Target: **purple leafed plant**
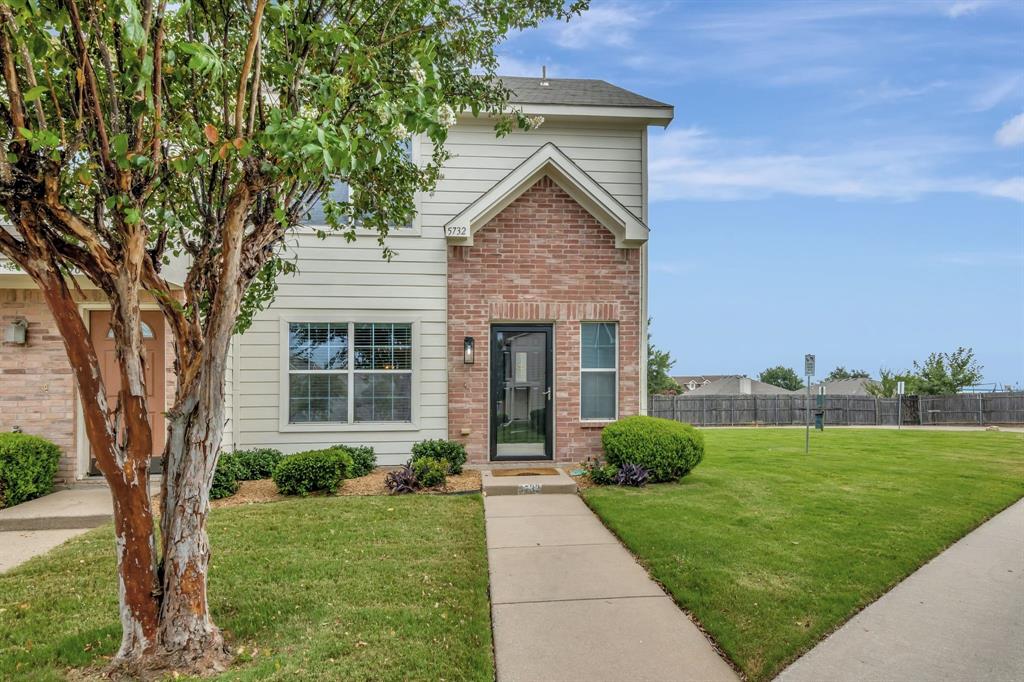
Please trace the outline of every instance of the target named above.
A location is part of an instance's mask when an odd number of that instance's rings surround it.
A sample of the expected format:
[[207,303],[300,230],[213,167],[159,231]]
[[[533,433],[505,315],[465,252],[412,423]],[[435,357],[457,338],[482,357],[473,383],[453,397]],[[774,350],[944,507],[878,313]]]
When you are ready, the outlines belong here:
[[401,468],[392,471],[387,474],[385,478],[385,485],[392,494],[402,494],[413,493],[420,489],[421,485],[419,480],[412,468],[409,464],[404,464]]
[[613,480],[616,485],[638,487],[643,487],[648,481],[650,473],[645,467],[634,463],[627,462],[622,464],[619,468]]

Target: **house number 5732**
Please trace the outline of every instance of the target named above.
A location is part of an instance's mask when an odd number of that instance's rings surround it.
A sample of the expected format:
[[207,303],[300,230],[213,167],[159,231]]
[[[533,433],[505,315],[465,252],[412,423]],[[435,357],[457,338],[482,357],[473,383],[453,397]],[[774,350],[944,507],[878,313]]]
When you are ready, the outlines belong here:
[[446,226],[445,231],[446,237],[468,237],[468,226]]

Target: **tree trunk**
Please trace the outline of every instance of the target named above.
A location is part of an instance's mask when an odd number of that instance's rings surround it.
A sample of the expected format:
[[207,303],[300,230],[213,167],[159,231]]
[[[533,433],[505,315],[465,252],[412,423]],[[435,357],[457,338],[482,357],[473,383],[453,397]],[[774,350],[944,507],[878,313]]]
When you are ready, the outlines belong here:
[[158,636],[158,583],[155,569],[156,557],[152,509],[149,491],[147,466],[143,465],[134,481],[111,481],[111,487],[120,489],[114,496],[114,518],[119,580],[119,599],[122,628],[122,642],[112,665],[116,669],[130,670],[140,664],[156,647]]
[[232,659],[221,632],[210,618],[207,597],[207,579],[210,555],[207,527],[209,494],[222,440],[225,414],[224,397],[224,367],[230,341],[230,326],[227,333],[211,339],[192,395],[182,396],[179,405],[169,412],[168,440],[165,449],[165,469],[161,526],[163,545],[163,596],[159,625],[160,657],[164,668],[190,674],[207,674],[224,670]]

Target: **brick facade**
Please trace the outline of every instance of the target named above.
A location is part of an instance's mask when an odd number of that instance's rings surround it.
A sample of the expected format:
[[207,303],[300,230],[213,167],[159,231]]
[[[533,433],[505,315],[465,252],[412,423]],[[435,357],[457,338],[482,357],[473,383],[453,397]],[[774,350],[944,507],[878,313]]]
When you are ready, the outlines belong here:
[[[583,424],[580,419],[580,323],[587,321],[618,321],[619,356],[618,395],[619,418],[639,413],[642,281],[640,249],[616,249],[614,236],[554,182],[545,176],[474,234],[474,246],[450,246],[448,259],[449,437],[465,443],[471,463],[489,461],[489,361],[490,325],[499,322],[529,322],[554,324],[554,460],[561,462],[578,462],[600,453],[600,424]],[[475,338],[476,362],[470,366],[463,363],[463,340],[467,335]]]
[[[25,433],[41,436],[57,444],[63,452],[57,475],[57,483],[68,483],[78,478],[77,445],[77,394],[73,375],[61,337],[41,293],[34,289],[0,289],[0,432],[11,431],[16,425]],[[17,317],[28,320],[27,344],[23,345],[3,343],[3,330]],[[174,381],[173,368],[168,360],[166,387],[166,400],[173,400]],[[101,304],[105,300],[98,292],[87,290],[84,297],[76,296],[84,302]],[[173,358],[173,345],[169,334],[165,334],[165,358]]]

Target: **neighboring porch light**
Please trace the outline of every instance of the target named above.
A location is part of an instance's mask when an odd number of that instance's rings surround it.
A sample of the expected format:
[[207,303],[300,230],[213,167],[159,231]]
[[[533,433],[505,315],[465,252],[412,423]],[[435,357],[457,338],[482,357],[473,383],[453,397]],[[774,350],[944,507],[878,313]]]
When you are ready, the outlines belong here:
[[475,344],[473,337],[464,337],[464,364],[474,364],[475,356],[475,352],[474,348]]
[[17,318],[11,322],[5,330],[4,341],[11,344],[24,345],[26,341],[28,323],[26,319],[22,318]]

